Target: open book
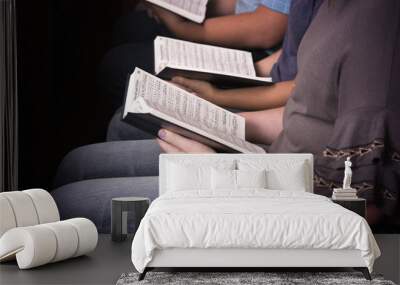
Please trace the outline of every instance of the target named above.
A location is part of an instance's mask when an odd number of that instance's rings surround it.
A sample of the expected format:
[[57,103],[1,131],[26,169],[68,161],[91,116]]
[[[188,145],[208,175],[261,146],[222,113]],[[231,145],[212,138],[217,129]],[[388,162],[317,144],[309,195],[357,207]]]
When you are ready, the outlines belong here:
[[266,153],[262,148],[254,144],[245,141],[245,118],[230,112],[178,87],[171,83],[162,80],[138,68],[136,68],[130,77],[127,88],[125,103],[123,114],[123,120],[143,130],[156,135],[160,128],[164,128],[172,131],[205,144],[217,150],[227,152],[258,153]]
[[197,23],[201,23],[204,21],[206,14],[206,8],[208,0],[146,0],[146,1],[166,9],[172,12],[190,20]]
[[175,76],[181,76],[194,79],[204,80],[228,87],[267,85],[273,84],[271,78],[263,77],[257,77],[251,52],[196,43],[159,36],[154,40],[155,72],[159,77],[166,79],[170,79]]

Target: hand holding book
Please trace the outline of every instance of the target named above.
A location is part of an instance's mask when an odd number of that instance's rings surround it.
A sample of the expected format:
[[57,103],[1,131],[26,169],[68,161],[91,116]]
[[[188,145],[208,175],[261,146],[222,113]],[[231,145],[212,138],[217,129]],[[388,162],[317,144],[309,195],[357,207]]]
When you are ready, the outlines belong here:
[[177,26],[186,21],[187,20],[177,14],[165,9],[153,4],[147,4],[149,10],[152,18],[156,20],[159,24],[160,22],[164,24],[169,28]]
[[160,129],[166,129],[173,133],[179,134],[188,139],[192,139],[198,142],[197,146],[206,145],[210,147],[207,150],[215,149],[221,151],[252,153],[265,153],[263,149],[245,140],[245,119],[190,93],[185,90],[158,78],[136,67],[128,82],[127,91],[123,115],[123,119],[127,122],[137,127],[156,135]]
[[218,91],[220,90],[213,85],[206,81],[205,81],[190,79],[182,77],[174,77],[173,79],[172,77],[172,82],[178,85],[192,93],[204,99],[217,105],[220,105],[216,102],[216,98],[218,95]]
[[158,137],[157,141],[161,148],[165,153],[215,153],[215,150],[201,143],[196,141],[179,135],[173,132],[163,129],[158,132]]
[[204,21],[206,13],[206,8],[208,0],[189,0],[191,1],[183,0],[145,0],[149,3],[153,4],[151,9],[164,24],[168,25],[176,26],[174,25],[180,22],[185,21],[183,18],[190,20],[197,23],[201,23]]
[[257,77],[252,56],[250,52],[239,50],[201,44],[164,37],[157,37],[154,42],[155,72],[159,77],[169,80],[174,77],[178,76],[211,82],[225,87],[252,86],[263,86],[272,84],[271,78],[263,78]]

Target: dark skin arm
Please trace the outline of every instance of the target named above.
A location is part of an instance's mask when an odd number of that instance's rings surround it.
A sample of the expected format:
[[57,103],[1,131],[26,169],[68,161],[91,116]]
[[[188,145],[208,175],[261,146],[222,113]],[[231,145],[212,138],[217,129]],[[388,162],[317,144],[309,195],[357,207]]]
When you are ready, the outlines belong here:
[[236,2],[236,0],[212,0],[208,2],[207,7],[207,16],[210,17],[224,16],[234,14],[235,10]]
[[230,15],[206,19],[202,24],[198,24],[185,19],[169,11],[154,5],[150,5],[151,10],[161,22],[165,24],[170,31],[177,37],[185,40],[235,48],[268,48],[274,46],[282,41],[287,25],[287,15],[273,11],[261,5],[256,11],[249,13],[245,13],[237,15]]
[[280,107],[285,105],[294,87],[294,81],[279,82],[270,86],[252,87],[232,89],[225,90],[216,88],[211,84],[207,82],[198,80],[193,80],[181,77],[176,77],[171,81],[193,92],[198,96],[217,105],[227,108],[234,108],[242,110],[247,110],[251,111],[262,110]]

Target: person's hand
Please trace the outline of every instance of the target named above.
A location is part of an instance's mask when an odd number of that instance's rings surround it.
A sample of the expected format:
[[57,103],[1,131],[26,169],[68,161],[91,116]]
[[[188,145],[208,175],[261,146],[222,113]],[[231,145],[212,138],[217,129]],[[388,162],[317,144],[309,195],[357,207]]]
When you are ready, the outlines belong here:
[[167,153],[216,153],[213,149],[205,145],[193,140],[184,137],[167,130],[161,129],[158,133],[157,141],[163,151]]
[[170,11],[156,5],[148,3],[150,4],[146,5],[148,6],[148,13],[150,13],[152,18],[158,19],[156,20],[163,23],[167,26],[167,27],[173,30],[175,29],[173,28],[187,21],[182,17]]
[[198,80],[189,79],[181,77],[174,77],[173,79],[172,77],[172,82],[191,92],[200,97],[208,101],[216,103],[216,97],[217,97],[219,93],[218,94],[219,89],[215,87],[211,84],[209,82]]

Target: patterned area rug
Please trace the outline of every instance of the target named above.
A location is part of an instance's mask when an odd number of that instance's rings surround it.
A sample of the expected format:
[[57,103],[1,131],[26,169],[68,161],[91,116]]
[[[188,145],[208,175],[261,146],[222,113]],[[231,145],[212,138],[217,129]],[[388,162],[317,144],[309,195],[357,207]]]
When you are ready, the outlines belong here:
[[277,273],[271,272],[209,272],[148,272],[144,280],[138,282],[138,273],[133,273],[123,274],[115,285],[142,285],[153,284],[162,285],[167,284],[171,285],[200,284],[225,285],[245,285],[249,284],[284,285],[311,284],[338,285],[357,284],[396,285],[391,281],[384,280],[382,276],[372,275],[373,281],[366,280],[361,273],[357,272],[281,272]]

